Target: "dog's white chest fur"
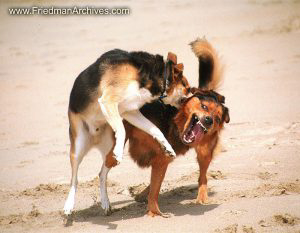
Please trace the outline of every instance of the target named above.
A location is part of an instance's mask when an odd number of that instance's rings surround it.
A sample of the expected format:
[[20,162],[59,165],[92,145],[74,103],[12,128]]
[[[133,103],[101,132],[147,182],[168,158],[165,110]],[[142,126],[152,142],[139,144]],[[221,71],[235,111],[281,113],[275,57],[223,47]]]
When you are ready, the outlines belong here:
[[[148,89],[144,88],[140,88],[138,82],[134,82],[127,86],[128,87],[124,90],[124,94],[121,102],[118,103],[118,107],[119,113],[122,116],[123,113],[139,109],[140,108],[145,104],[150,102],[154,100],[155,98]],[[102,126],[106,122],[103,113],[100,108],[98,102],[96,103],[95,103],[90,106],[90,112],[92,113],[85,117],[86,122],[89,126],[92,134],[101,134],[100,130],[96,132],[96,129]]]
[[150,102],[154,100],[155,98],[148,89],[144,88],[140,88],[138,82],[132,82],[126,89],[123,101],[119,103],[119,110],[120,114],[130,111],[139,109],[140,108],[145,104]]

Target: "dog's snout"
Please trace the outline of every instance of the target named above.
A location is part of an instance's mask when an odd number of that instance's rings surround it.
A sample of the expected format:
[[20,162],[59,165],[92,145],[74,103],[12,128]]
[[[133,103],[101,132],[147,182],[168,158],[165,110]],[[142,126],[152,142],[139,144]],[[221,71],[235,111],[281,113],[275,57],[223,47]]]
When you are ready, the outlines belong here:
[[213,124],[213,120],[210,116],[206,116],[205,119],[205,123],[207,126],[211,126]]

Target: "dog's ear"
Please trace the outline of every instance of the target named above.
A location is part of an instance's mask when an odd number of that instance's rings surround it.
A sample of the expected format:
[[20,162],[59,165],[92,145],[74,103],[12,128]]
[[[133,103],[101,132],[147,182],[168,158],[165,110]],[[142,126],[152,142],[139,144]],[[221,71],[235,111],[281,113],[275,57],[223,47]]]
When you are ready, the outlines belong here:
[[223,117],[222,115],[223,121],[225,121],[227,123],[231,122],[230,121],[229,110],[227,107],[224,107],[223,112]]
[[211,89],[211,93],[213,93],[213,96],[214,94],[218,102],[224,104],[225,102],[225,97],[222,95],[221,95],[218,93],[212,90]]
[[170,52],[168,52],[167,61],[172,61],[173,64],[177,64],[177,57],[174,53]]
[[175,65],[174,70],[176,74],[182,74],[184,69],[184,65],[182,63],[178,63],[180,64]]
[[194,94],[200,90],[201,89],[199,89],[195,87],[191,87],[190,90],[191,93]]
[[168,52],[167,61],[167,68],[169,80],[175,80],[177,82],[181,80],[182,78],[183,69],[184,67],[182,63],[178,64],[177,63],[177,57],[174,53],[170,52]]
[[174,70],[174,65],[172,61],[168,60],[167,60],[166,64],[167,80],[170,82],[168,83],[173,83],[171,82],[175,79]]
[[224,104],[225,102],[225,97],[222,95],[218,95],[218,100],[219,102]]

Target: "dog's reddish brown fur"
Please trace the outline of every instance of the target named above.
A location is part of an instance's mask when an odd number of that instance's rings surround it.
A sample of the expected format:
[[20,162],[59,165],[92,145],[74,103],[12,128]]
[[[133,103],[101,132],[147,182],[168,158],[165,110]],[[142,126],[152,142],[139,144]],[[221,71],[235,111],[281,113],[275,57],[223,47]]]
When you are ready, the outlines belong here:
[[[162,111],[163,106],[159,103],[155,103],[150,106],[145,106],[142,110],[147,117],[160,128],[174,149],[177,155],[184,155],[190,148],[194,148],[197,154],[197,159],[200,171],[198,195],[196,201],[198,203],[203,203],[207,202],[207,180],[206,175],[208,167],[213,157],[213,154],[219,139],[219,134],[224,124],[224,122],[229,120],[224,114],[224,109],[220,103],[212,100],[200,100],[197,95],[188,99],[182,106],[178,112],[174,109],[171,108],[172,114],[164,112],[161,117],[157,117],[157,111]],[[168,166],[172,159],[165,156],[163,151],[157,142],[149,135],[126,122],[125,125],[127,137],[129,138],[129,151],[132,158],[140,167],[151,167],[151,179],[149,192],[148,199],[148,214],[152,216],[157,215],[164,215],[160,210],[158,204],[158,197],[161,185],[165,175]],[[201,108],[201,104],[205,102],[208,104],[210,109],[214,109],[216,116],[223,120],[219,124],[215,123],[213,126],[200,142],[189,145],[185,145],[181,140],[181,136],[186,128],[187,123],[193,114],[205,114]],[[106,166],[111,167],[116,164],[111,155],[109,155],[106,162]],[[200,92],[203,96],[211,94],[210,92]],[[168,121],[170,119],[168,127],[164,126],[164,121]],[[167,112],[171,109],[166,109]]]
[[[199,183],[198,194],[196,200],[197,203],[203,203],[207,202],[207,179],[206,174],[219,140],[219,135],[224,126],[224,122],[229,123],[229,113],[227,108],[223,105],[225,98],[217,93],[211,90],[192,88],[194,95],[183,102],[179,110],[169,106],[166,106],[158,102],[146,105],[140,111],[159,128],[164,134],[167,139],[174,149],[177,155],[183,155],[191,148],[195,149],[200,171],[198,182]],[[161,185],[165,175],[168,165],[173,159],[165,156],[163,151],[156,140],[146,133],[126,122],[125,121],[126,136],[129,141],[129,150],[131,158],[141,167],[151,167],[151,179],[150,186],[143,192],[148,195],[148,214],[152,216],[158,215],[165,216],[160,210],[158,204],[158,197]],[[201,118],[211,115],[214,120],[213,123],[208,129],[206,134],[202,137],[200,141],[195,141],[189,144],[184,144],[182,138],[183,134],[188,127],[193,116]],[[106,161],[106,167],[112,167],[116,165],[116,161],[112,158],[112,154],[108,154]],[[200,40],[193,42],[194,47],[193,50],[202,48],[201,42],[207,47],[208,42]],[[221,79],[215,75],[218,71],[214,70],[214,78],[209,81],[217,85],[216,78]],[[208,52],[213,53],[215,60],[217,56],[210,45],[211,50]],[[201,53],[195,53],[200,59]],[[203,109],[203,105],[207,106],[207,109]],[[218,62],[213,61],[215,65]]]

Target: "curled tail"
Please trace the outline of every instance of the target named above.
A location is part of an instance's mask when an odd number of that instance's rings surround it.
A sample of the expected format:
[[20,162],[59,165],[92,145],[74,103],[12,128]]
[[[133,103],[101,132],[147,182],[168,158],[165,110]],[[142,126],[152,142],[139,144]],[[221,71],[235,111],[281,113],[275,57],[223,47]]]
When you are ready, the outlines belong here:
[[205,90],[216,90],[219,86],[222,80],[221,79],[223,71],[223,67],[220,64],[219,58],[215,50],[211,45],[206,39],[199,39],[199,38],[194,41],[190,43],[192,50],[198,58],[199,62],[199,84],[198,88]]

